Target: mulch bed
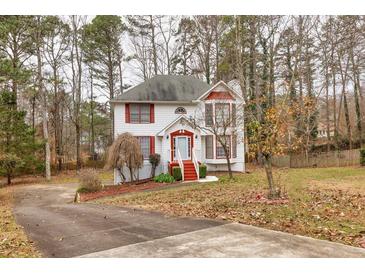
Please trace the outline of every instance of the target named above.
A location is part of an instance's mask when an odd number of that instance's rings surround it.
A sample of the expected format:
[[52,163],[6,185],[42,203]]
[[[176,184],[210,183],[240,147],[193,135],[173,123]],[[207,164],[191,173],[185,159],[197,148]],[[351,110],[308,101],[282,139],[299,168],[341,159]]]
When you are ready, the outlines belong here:
[[151,181],[147,181],[149,182],[134,184],[115,185],[109,186],[105,186],[103,190],[97,192],[87,193],[79,193],[79,202],[83,202],[108,196],[112,196],[129,193],[135,192],[139,192],[165,186],[168,186],[180,184],[179,182],[166,184],[168,183],[159,183]]

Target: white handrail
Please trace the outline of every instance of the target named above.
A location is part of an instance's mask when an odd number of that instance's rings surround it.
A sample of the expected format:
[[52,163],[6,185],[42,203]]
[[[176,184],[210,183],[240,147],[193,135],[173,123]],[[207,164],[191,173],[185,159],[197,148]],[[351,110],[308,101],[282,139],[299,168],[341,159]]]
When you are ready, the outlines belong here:
[[182,177],[182,181],[184,181],[184,166],[181,155],[179,149],[177,149],[178,163],[181,170]]
[[197,176],[198,181],[199,179],[199,167],[198,162],[195,151],[195,147],[193,147],[192,150],[192,159],[195,169]]

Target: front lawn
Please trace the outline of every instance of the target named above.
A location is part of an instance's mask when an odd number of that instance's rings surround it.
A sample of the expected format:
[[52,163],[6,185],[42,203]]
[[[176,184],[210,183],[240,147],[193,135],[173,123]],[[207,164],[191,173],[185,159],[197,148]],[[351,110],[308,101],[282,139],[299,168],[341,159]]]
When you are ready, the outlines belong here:
[[289,200],[282,200],[277,203],[270,204],[262,198],[267,193],[267,185],[263,170],[257,170],[250,174],[236,175],[235,181],[229,181],[226,175],[221,176],[219,182],[194,185],[176,189],[168,189],[163,191],[132,194],[99,200],[98,203],[135,207],[151,210],[161,211],[167,214],[182,216],[192,216],[223,219],[311,237],[329,240],[356,246],[365,246],[365,169],[357,167],[348,167],[344,168],[290,169],[275,169],[275,177]]
[[0,188],[0,258],[33,257],[40,257],[40,253],[35,249],[34,245],[27,237],[24,232],[22,227],[16,224],[14,217],[12,213],[11,205],[13,201],[13,193],[14,187],[7,187],[3,188]]

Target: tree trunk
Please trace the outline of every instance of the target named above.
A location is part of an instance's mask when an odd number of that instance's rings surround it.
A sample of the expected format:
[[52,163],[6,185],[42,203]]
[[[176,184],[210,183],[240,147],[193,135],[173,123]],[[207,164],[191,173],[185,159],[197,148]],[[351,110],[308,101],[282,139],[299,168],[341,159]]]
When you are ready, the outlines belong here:
[[158,73],[157,56],[157,52],[155,38],[155,28],[153,22],[153,17],[154,16],[150,15],[150,24],[151,34],[152,52],[153,56],[154,72],[156,76]]
[[344,107],[345,117],[346,123],[347,133],[349,141],[349,148],[351,151],[352,147],[352,138],[351,125],[350,121],[349,110],[347,100],[346,89],[345,91],[346,87],[347,86],[343,86],[343,88],[342,93],[343,91]]
[[91,75],[91,87],[90,85],[91,93],[90,108],[91,114],[90,112],[91,119],[90,123],[91,131],[91,145],[90,150],[92,157],[93,160],[96,160],[95,153],[95,140],[94,123],[94,99],[93,86],[93,82],[92,73]]
[[[231,179],[233,179],[233,175],[231,167],[230,159],[230,155],[226,152],[226,156],[227,166],[230,180]],[[198,176],[199,178],[199,173]]]
[[265,171],[269,186],[269,191],[268,198],[270,199],[274,199],[279,198],[279,193],[275,187],[273,175],[272,170],[271,157],[269,156],[264,156],[263,159]]
[[330,151],[330,144],[331,140],[330,131],[330,121],[329,102],[329,83],[328,66],[326,62],[325,79],[325,87],[326,95],[325,93],[326,109],[326,124],[327,142],[327,153],[331,152]]
[[11,174],[9,171],[7,174],[7,184],[10,185],[11,185]]
[[[42,108],[43,106],[42,114],[43,136],[45,144],[45,176],[47,181],[51,181],[51,169],[50,164],[51,160],[51,156],[49,140],[48,127],[48,119],[47,115],[48,111],[47,96],[46,91],[43,87],[42,74],[42,62],[40,45],[41,43],[40,31],[37,32],[37,37],[36,41],[37,45],[37,75],[38,93],[40,94],[41,102]],[[40,23],[40,17],[38,17],[38,23]]]

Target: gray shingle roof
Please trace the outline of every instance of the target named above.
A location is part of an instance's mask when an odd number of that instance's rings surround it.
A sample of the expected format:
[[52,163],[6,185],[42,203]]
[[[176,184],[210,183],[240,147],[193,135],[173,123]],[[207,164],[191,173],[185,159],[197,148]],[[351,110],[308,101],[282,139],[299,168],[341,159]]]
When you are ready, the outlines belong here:
[[191,76],[173,75],[158,75],[130,89],[115,99],[117,101],[187,101],[191,101],[198,98],[212,87],[212,86],[198,79]]

